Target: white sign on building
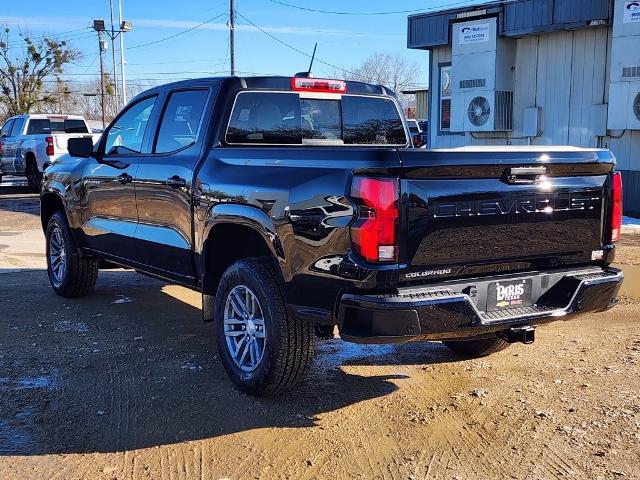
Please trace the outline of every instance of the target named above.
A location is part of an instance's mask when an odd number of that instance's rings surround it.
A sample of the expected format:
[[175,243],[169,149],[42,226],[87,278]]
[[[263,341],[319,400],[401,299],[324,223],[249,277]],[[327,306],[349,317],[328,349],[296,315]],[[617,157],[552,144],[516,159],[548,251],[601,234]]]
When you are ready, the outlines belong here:
[[623,23],[627,24],[628,23],[640,23],[640,1],[627,1],[624,5],[624,10]]
[[[459,40],[461,45],[465,45],[469,44],[485,42],[489,41],[490,31],[490,25],[487,23],[482,23],[484,24],[471,25],[461,28]],[[636,2],[629,2],[632,3],[638,3]]]

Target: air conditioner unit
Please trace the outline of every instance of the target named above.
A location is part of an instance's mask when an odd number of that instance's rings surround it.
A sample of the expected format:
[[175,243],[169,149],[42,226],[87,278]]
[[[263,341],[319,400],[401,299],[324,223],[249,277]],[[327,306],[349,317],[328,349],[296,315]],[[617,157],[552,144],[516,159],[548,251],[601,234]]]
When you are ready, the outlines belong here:
[[616,82],[611,84],[609,94],[609,115],[608,128],[611,130],[622,130],[626,129],[633,130],[640,130],[640,81],[634,82]]
[[475,20],[454,23],[452,27],[452,66],[451,70],[452,90],[451,132],[478,132],[507,131],[512,129],[513,120],[513,95],[516,41],[497,36],[497,18],[484,18]]
[[509,131],[513,129],[513,93],[505,91],[481,91],[477,92],[468,92],[463,95],[455,97],[455,103],[452,103],[452,119],[454,111],[458,117],[460,131],[469,132],[486,132]]
[[611,61],[611,81],[609,91],[609,102],[607,128],[611,130],[621,130],[625,129],[640,130],[640,108],[639,104],[640,82],[640,32],[640,1],[616,0],[614,8],[614,24],[612,34]]

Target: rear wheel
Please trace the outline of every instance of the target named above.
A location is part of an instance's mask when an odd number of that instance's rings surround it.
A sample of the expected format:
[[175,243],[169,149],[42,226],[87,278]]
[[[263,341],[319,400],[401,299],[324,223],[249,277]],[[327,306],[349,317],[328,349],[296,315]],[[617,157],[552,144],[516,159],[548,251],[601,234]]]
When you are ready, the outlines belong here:
[[36,162],[31,158],[27,163],[26,170],[27,182],[30,190],[36,193],[40,193],[41,189],[42,179],[42,173],[38,169]]
[[497,337],[496,336],[495,338],[470,339],[455,341],[448,341],[442,342],[451,350],[460,355],[471,358],[483,357],[506,349],[511,344]]
[[72,236],[66,217],[60,210],[53,214],[48,223],[46,234],[47,273],[51,284],[55,292],[64,297],[79,297],[89,294],[94,288],[98,273],[98,262],[94,259],[80,256],[79,251]]
[[215,326],[218,351],[224,367],[232,381],[243,391],[251,395],[262,396],[277,395],[296,386],[302,379],[313,355],[314,329],[309,322],[289,315],[281,292],[268,261],[264,259],[249,258],[236,261],[225,272],[220,282],[215,299]]

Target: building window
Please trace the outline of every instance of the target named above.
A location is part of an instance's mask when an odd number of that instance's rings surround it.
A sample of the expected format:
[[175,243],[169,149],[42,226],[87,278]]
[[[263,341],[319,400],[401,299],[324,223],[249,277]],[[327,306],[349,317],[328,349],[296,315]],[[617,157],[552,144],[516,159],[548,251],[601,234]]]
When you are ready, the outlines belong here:
[[439,95],[439,126],[441,131],[450,131],[451,121],[451,65],[444,65],[440,66],[439,79],[440,86]]

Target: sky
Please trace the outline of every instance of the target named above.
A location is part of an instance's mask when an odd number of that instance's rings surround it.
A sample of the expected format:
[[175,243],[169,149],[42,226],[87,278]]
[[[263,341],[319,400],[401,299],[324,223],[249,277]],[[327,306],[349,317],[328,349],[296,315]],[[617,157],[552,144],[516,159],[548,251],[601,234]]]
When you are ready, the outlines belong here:
[[[454,0],[381,0],[325,2],[314,0],[235,0],[237,13],[235,34],[236,42],[236,70],[241,74],[273,74],[286,75],[306,70],[310,59],[301,52],[311,55],[316,41],[318,46],[313,72],[316,77],[330,76],[338,69],[351,70],[375,52],[399,54],[420,65],[419,87],[428,82],[428,56],[426,51],[406,49],[407,14],[463,6],[481,2]],[[131,32],[124,34],[127,82],[143,87],[185,78],[221,75],[229,74],[228,21],[229,0],[122,0],[123,18],[133,23]],[[17,2],[2,0],[0,22],[13,30],[9,45],[16,45],[18,31],[27,31],[34,37],[49,35],[66,41],[82,54],[77,61],[66,68],[64,77],[73,83],[94,79],[99,75],[98,37],[90,27],[94,18],[104,18],[109,25],[109,0],[66,0],[54,2],[38,0],[22,0]],[[112,70],[111,49],[110,45],[105,57],[107,69]],[[304,9],[328,10],[345,14],[320,13]],[[117,19],[117,0],[113,0],[116,23]],[[116,48],[119,63],[119,42]]]

